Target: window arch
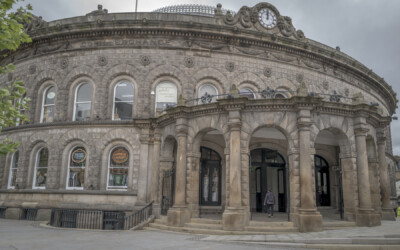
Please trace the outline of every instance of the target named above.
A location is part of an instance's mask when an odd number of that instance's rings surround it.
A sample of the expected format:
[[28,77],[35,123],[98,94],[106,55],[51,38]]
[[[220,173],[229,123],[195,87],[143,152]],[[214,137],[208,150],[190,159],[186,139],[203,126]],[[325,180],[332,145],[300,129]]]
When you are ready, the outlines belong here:
[[67,189],[83,189],[85,180],[85,171],[87,160],[87,156],[86,149],[83,147],[76,147],[71,151],[68,164],[67,183]]
[[132,115],[134,98],[134,88],[132,83],[128,81],[124,80],[125,81],[121,81],[117,84],[116,85],[114,89],[113,107],[112,118],[114,120],[130,120],[132,119]]
[[45,189],[46,187],[47,174],[48,166],[49,152],[47,148],[41,148],[37,153],[36,158],[34,175],[33,184],[33,188],[38,189]]
[[210,103],[211,102],[216,102],[218,93],[218,90],[213,84],[209,83],[205,83],[200,86],[198,91],[197,98],[199,98],[198,100],[198,104]]
[[126,189],[128,186],[128,180],[129,158],[129,151],[124,147],[120,146],[111,150],[109,157],[108,171],[107,180],[107,189]]
[[90,119],[91,115],[92,94],[93,90],[91,84],[86,82],[79,85],[76,89],[74,104],[73,122],[74,121],[85,121]]
[[43,92],[42,101],[41,115],[40,122],[43,123],[49,122],[53,122],[54,118],[55,99],[56,95],[56,90],[55,86],[50,86]]
[[19,153],[19,151],[17,151],[12,154],[10,168],[8,184],[8,188],[10,189],[14,189],[16,184],[17,171],[18,167]]
[[275,99],[283,99],[287,98],[285,94],[281,93],[278,91],[274,96]]
[[163,110],[167,108],[169,106],[175,106],[177,103],[177,89],[176,85],[171,82],[162,82],[157,85],[156,90],[156,112],[158,108]]
[[254,92],[249,88],[243,88],[238,92],[240,92],[240,96],[243,97],[248,97],[248,99],[256,99]]

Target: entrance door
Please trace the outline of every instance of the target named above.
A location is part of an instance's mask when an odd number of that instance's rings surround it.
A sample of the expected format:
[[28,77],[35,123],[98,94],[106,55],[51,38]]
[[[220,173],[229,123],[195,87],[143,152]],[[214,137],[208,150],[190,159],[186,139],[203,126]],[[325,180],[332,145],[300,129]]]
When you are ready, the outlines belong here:
[[200,165],[201,163],[200,172],[200,204],[210,206],[219,206],[221,203],[221,159],[217,152],[208,148],[201,147],[201,154]]
[[330,195],[329,174],[329,167],[325,159],[317,155],[316,154],[314,158],[315,166],[315,174],[316,196],[316,200],[317,206],[329,206],[331,205],[330,200]]
[[286,211],[286,189],[285,166],[286,164],[283,158],[276,150],[272,150],[265,148],[260,149],[255,149],[251,151],[251,157],[250,162],[252,179],[255,180],[255,201],[252,206],[252,211],[260,212],[265,211],[266,207],[264,205],[264,198],[269,188],[274,193],[278,204],[278,209],[281,213]]

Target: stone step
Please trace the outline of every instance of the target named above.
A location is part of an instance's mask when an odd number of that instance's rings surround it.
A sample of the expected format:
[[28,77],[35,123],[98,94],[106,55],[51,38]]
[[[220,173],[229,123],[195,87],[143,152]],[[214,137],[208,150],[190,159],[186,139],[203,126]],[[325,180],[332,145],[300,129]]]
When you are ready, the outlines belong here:
[[271,233],[286,233],[299,232],[298,228],[294,227],[274,227],[256,226],[248,226],[244,228],[246,229],[245,230],[249,232],[263,232],[260,234]]
[[347,228],[356,227],[356,226],[355,222],[345,221],[324,221],[323,224],[323,229],[326,230],[330,230],[343,229]]
[[196,223],[190,222],[192,223],[185,223],[185,227],[192,228],[203,229],[218,230],[222,230],[223,228],[221,224],[212,224],[200,223]]
[[221,225],[222,224],[222,220],[207,219],[203,218],[191,218],[191,223],[196,223],[213,224],[217,224]]
[[161,219],[155,219],[155,221],[154,222],[158,224],[162,224],[165,225],[167,224],[167,220]]
[[298,232],[297,229],[293,230],[294,229],[287,231],[281,231],[277,230],[271,231],[265,230],[265,228],[260,228],[257,232],[255,228],[254,230],[256,231],[247,231],[248,230],[240,231],[228,231],[213,229],[196,228],[182,227],[174,227],[156,223],[150,223],[148,227],[145,227],[145,229],[150,230],[158,230],[171,231],[188,233],[193,234],[219,235],[257,235],[262,234],[280,234],[285,233]]
[[250,221],[249,226],[266,227],[294,227],[294,226],[293,222],[284,221],[276,222],[258,221]]

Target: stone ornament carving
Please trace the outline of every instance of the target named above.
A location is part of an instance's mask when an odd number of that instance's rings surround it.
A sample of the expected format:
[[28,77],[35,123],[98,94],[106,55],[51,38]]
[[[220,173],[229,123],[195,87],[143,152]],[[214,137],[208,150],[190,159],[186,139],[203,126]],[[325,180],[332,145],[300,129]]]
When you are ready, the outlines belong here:
[[36,65],[32,64],[34,65],[30,65],[29,68],[29,74],[35,74],[36,70]]
[[103,15],[108,14],[108,10],[107,9],[103,9],[103,6],[99,4],[98,7],[98,9],[91,12],[85,15],[88,16],[92,16]]
[[267,77],[271,77],[272,75],[272,68],[268,67],[264,68],[264,75]]
[[328,90],[329,88],[329,83],[326,81],[324,81],[322,85],[325,90]]
[[149,56],[143,55],[141,56],[140,57],[140,63],[144,66],[146,66],[150,64],[151,62],[151,60]]
[[186,67],[191,68],[194,66],[194,59],[191,57],[187,57],[184,59],[184,63]]
[[235,68],[235,64],[232,62],[226,62],[225,67],[227,71],[232,72],[233,72]]
[[350,92],[348,88],[347,89],[346,87],[344,92],[346,97],[350,96],[349,95],[349,91]]
[[296,80],[300,83],[302,83],[304,79],[304,75],[302,74],[297,74],[296,76]]
[[104,56],[99,56],[98,59],[98,64],[99,66],[103,66],[107,65],[108,62],[106,57]]
[[69,62],[67,58],[64,58],[60,60],[60,65],[61,69],[66,69],[68,66]]
[[47,22],[43,20],[41,16],[37,17],[39,16],[32,15],[30,19],[30,22],[24,22],[23,24],[25,32],[29,32],[38,29],[43,28],[47,26]]
[[239,24],[245,28],[250,28],[256,26],[263,28],[263,26],[258,23],[259,12],[264,9],[268,9],[272,11],[276,16],[277,20],[277,24],[274,28],[268,29],[264,28],[263,30],[272,34],[277,33],[273,31],[278,30],[281,35],[285,37],[292,37],[299,40],[305,38],[304,33],[300,30],[296,30],[293,25],[290,17],[285,16],[281,16],[279,12],[276,7],[268,3],[260,3],[251,8],[244,5],[235,16],[229,10],[223,18],[225,24],[233,26]]

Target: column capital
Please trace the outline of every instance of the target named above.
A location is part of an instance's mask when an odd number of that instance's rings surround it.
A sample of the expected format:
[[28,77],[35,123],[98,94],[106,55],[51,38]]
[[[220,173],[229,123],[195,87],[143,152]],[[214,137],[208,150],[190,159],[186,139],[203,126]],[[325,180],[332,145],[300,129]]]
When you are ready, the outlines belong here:
[[188,125],[186,124],[177,124],[175,128],[176,133],[177,137],[186,136],[187,136],[188,132]]
[[354,128],[355,137],[356,136],[367,136],[367,131],[368,133],[369,129],[364,127],[358,127]]
[[151,141],[149,134],[141,134],[139,138],[139,141],[143,144],[149,144]]

